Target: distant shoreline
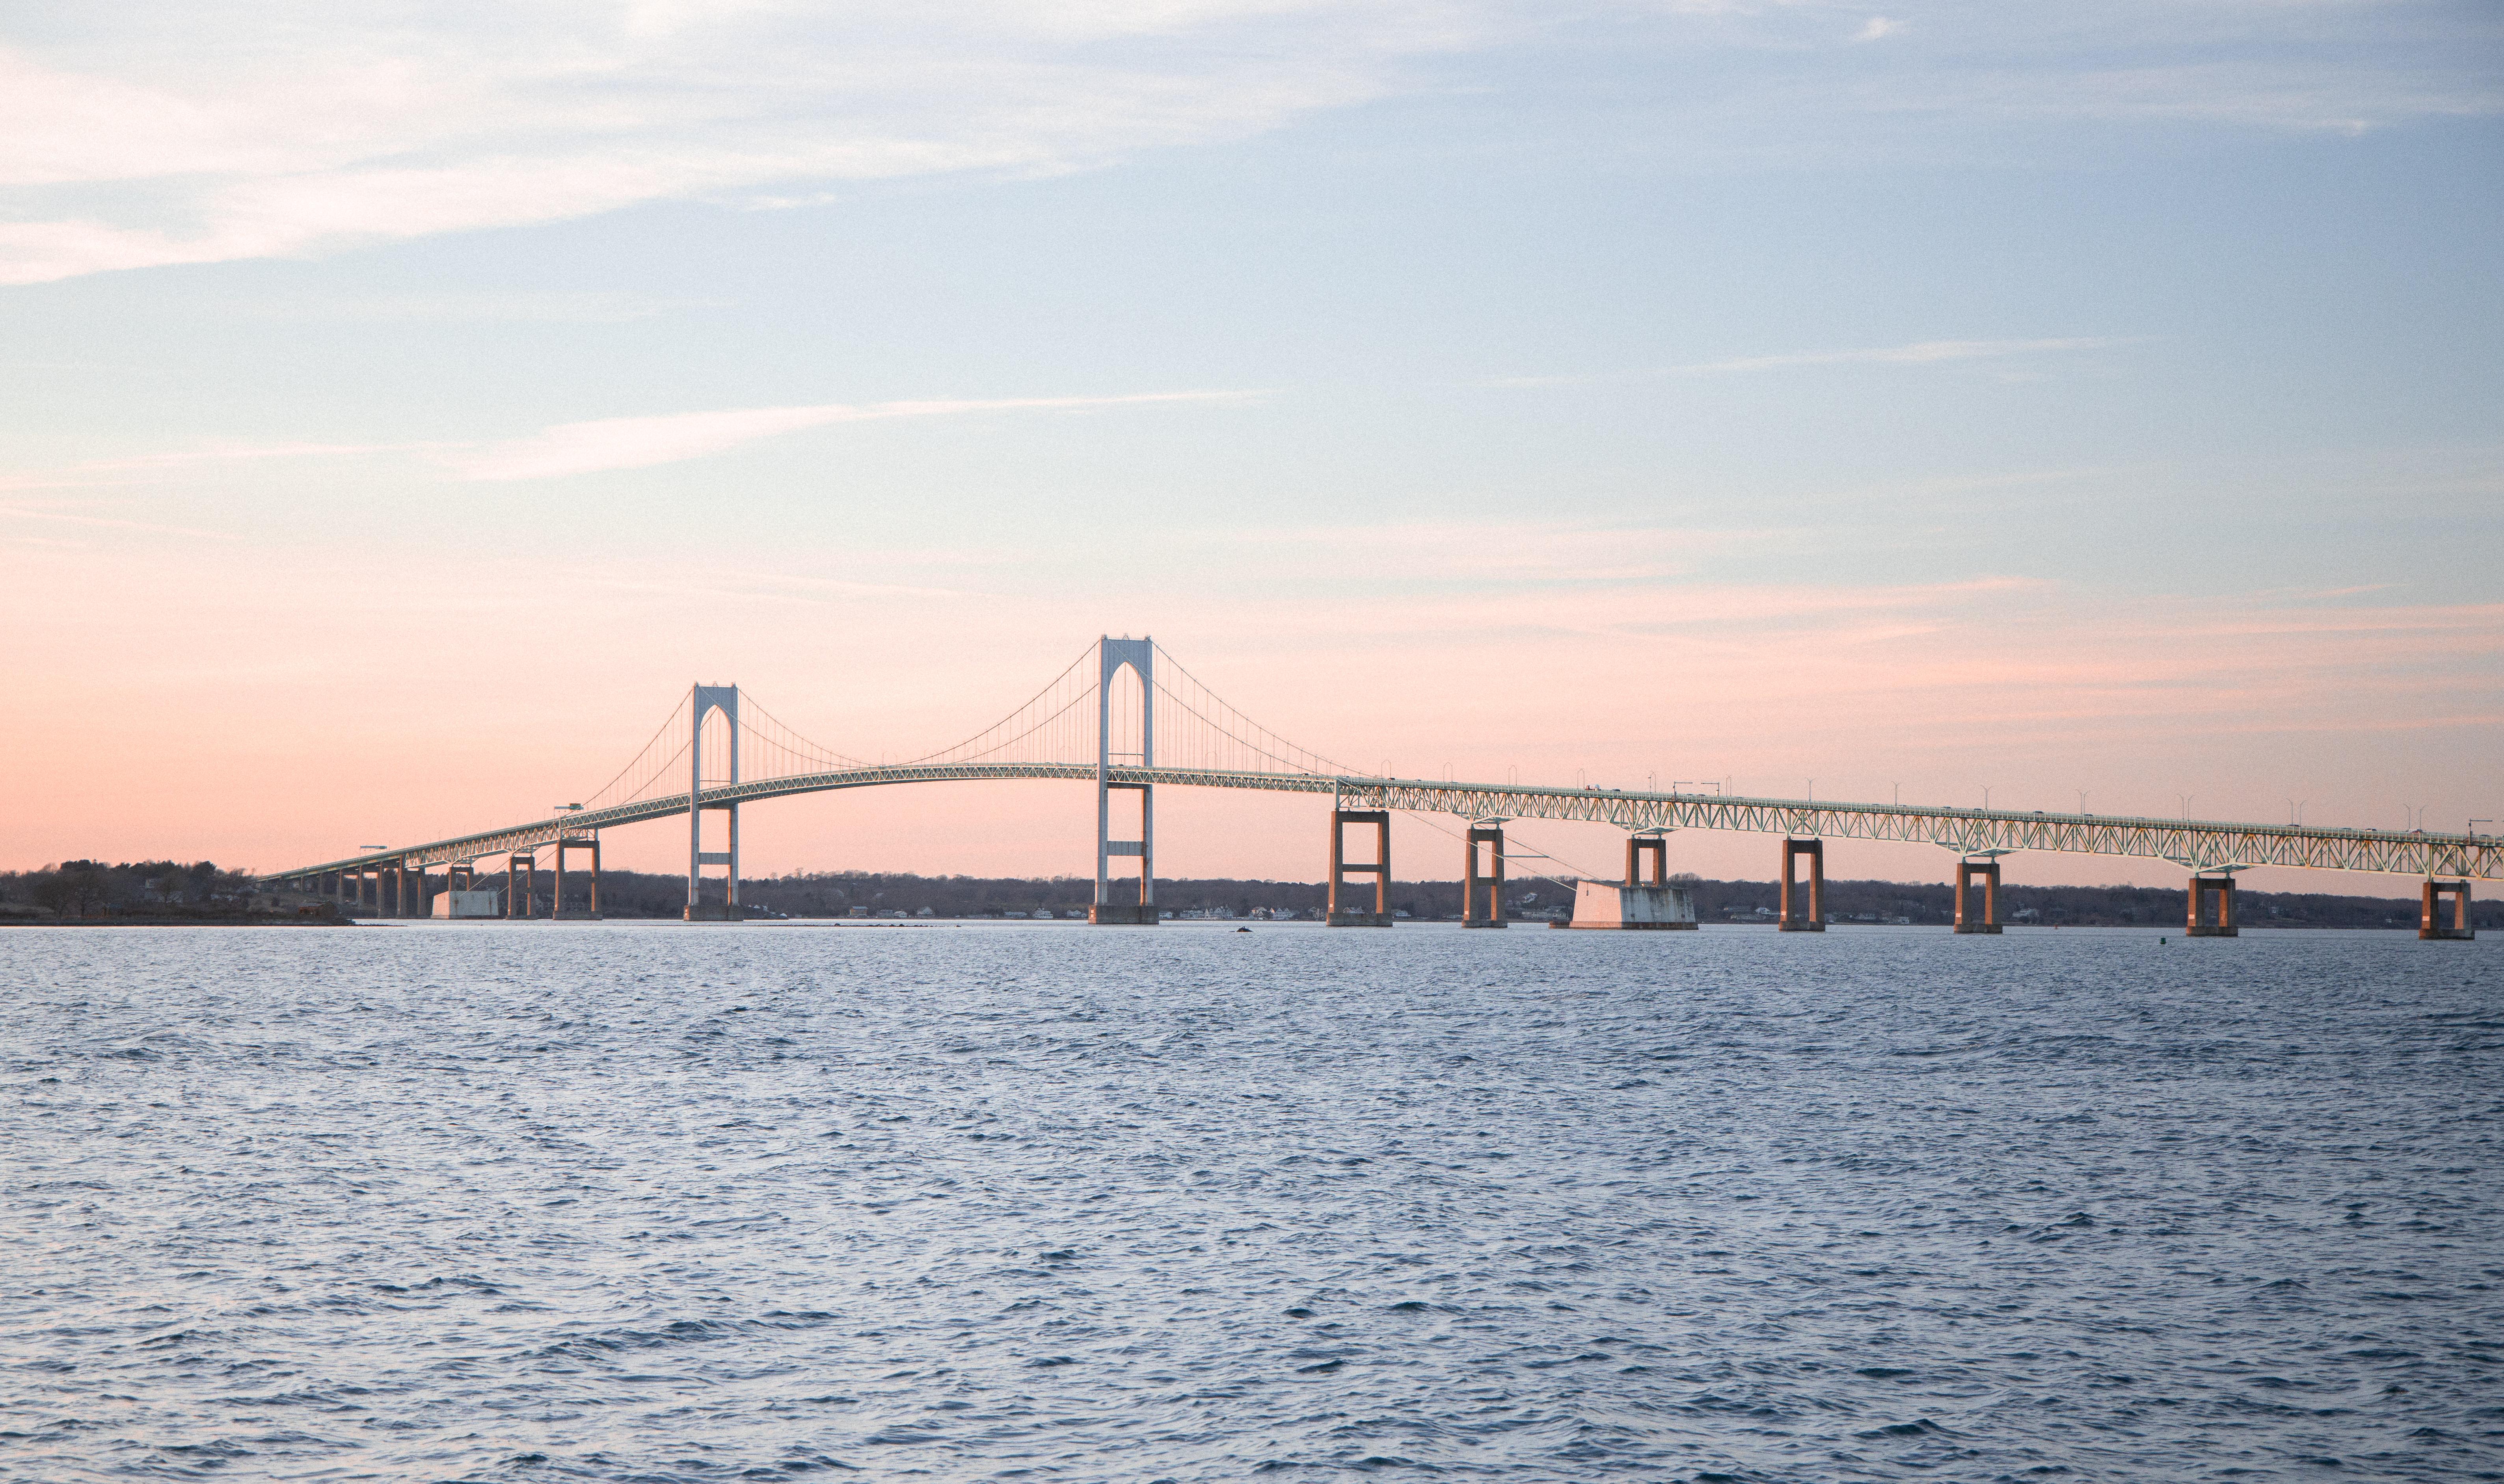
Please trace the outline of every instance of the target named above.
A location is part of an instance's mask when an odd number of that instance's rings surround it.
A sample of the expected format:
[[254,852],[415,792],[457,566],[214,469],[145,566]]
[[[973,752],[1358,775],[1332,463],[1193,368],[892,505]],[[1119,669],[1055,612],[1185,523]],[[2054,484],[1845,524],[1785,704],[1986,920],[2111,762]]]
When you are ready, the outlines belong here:
[[362,926],[388,919],[361,919],[349,916],[321,916],[272,914],[244,916],[139,915],[46,916],[11,915],[0,917],[0,928],[20,927],[322,927]]
[[[0,873],[0,925],[299,925],[409,920],[335,895],[270,890],[246,874],[198,863],[79,861],[32,873]],[[816,872],[741,879],[742,915],[764,919],[907,922],[1084,920],[1097,888],[1093,878],[932,877],[905,873]],[[1998,892],[1998,920],[2005,927],[2184,928],[2188,902],[2184,886],[2038,885],[2004,880]],[[1328,886],[1320,881],[1159,877],[1153,890],[1157,908],[1178,921],[1250,922],[1318,920],[1332,905]],[[2235,915],[2241,928],[2416,930],[2422,911],[2412,880],[2407,897],[2241,888]],[[1828,926],[1947,926],[1955,917],[1954,890],[1944,883],[1827,877],[1823,883],[1822,913]],[[598,877],[598,913],[607,920],[678,920],[688,905],[684,877],[612,868]],[[1692,894],[1697,920],[1710,925],[1769,926],[1784,907],[1779,881],[1681,877],[1676,880]],[[1524,926],[1567,916],[1577,887],[1516,869],[1504,885],[1505,915]],[[1394,878],[1385,893],[1388,914],[1406,923],[1458,920],[1460,905],[1457,881]],[[528,917],[546,920],[556,910],[554,873],[539,872],[520,881],[493,871],[475,879],[502,911],[501,893],[518,884],[530,892]],[[569,874],[566,915],[584,915],[594,904],[590,878]],[[2504,932],[2504,901],[2472,901],[2472,925]],[[1133,879],[1113,882],[1114,901],[1136,900]],[[1349,887],[1370,907],[1374,887],[1369,882]],[[719,912],[718,887],[710,886],[707,916]]]

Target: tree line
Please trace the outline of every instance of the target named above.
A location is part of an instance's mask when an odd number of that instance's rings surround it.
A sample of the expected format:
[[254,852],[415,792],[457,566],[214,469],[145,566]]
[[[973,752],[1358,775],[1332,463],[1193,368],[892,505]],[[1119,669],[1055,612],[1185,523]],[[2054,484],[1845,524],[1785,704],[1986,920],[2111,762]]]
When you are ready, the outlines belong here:
[[267,895],[257,890],[249,875],[206,861],[147,860],[116,863],[75,858],[25,872],[0,872],[0,917],[74,920],[211,920],[266,915],[275,909]]
[[[147,860],[115,864],[82,859],[0,875],[0,919],[91,921],[252,919],[329,915],[328,903],[299,893],[278,896],[257,889],[249,876],[206,861]],[[1095,893],[1093,878],[940,877],[853,871],[743,879],[742,906],[762,914],[792,916],[901,915],[957,918],[1081,915]],[[2179,926],[2185,917],[2185,889],[2137,886],[2038,886],[2008,883],[2000,892],[2001,921],[2017,925]],[[2244,890],[2239,897],[2238,919],[2248,927],[2416,928],[2418,905],[2414,898]],[[1253,880],[1159,878],[1156,900],[1166,911],[1235,917],[1318,916],[1328,902],[1323,883]],[[1952,888],[1946,884],[1829,879],[1824,907],[1834,923],[1946,924],[1954,919]],[[612,918],[676,918],[685,904],[684,876],[610,870],[602,879],[602,914]],[[1686,879],[1702,921],[1764,922],[1779,909],[1779,886],[1772,881]],[[1455,918],[1461,910],[1458,880],[1395,880],[1389,893],[1392,909],[1417,921]],[[1507,883],[1507,914],[1532,920],[1569,911],[1572,888],[1544,879],[1515,877]],[[2473,923],[2489,931],[2504,929],[2504,902],[2477,902]],[[581,908],[589,882],[578,873],[569,880],[569,907]],[[538,874],[537,909],[548,911],[552,873]],[[1116,900],[1135,900],[1135,880],[1117,884]],[[1371,882],[1359,882],[1357,907],[1371,908]],[[504,876],[482,873],[478,885],[502,887]],[[718,881],[707,883],[707,898],[717,901]]]

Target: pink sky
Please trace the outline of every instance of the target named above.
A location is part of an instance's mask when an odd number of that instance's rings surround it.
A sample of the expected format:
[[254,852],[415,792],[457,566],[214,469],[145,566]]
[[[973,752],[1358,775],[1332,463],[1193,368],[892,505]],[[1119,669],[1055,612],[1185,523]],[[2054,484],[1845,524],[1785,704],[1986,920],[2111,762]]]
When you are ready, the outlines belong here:
[[[2044,809],[2150,813],[2259,820],[2285,820],[2293,797],[2310,823],[2398,827],[2413,804],[2432,828],[2459,828],[2498,722],[2493,692],[2459,682],[2491,668],[2504,604],[2397,604],[2368,591],[2116,603],[2058,582],[1985,577],[1929,585],[1732,584],[1681,576],[1680,543],[1637,533],[1522,527],[1366,533],[1375,581],[1392,587],[1476,560],[1526,583],[1513,591],[1365,596],[1364,563],[1286,533],[1234,549],[1224,596],[1165,577],[1206,558],[1195,541],[1134,543],[1113,598],[1082,602],[865,581],[793,551],[748,569],[620,562],[476,568],[313,542],[296,551],[149,529],[65,527],[54,544],[16,545],[6,602],[12,693],[40,700],[42,722],[7,734],[12,776],[42,780],[0,828],[5,859],[24,867],[73,854],[206,857],[269,869],[537,817],[613,774],[695,678],[735,682],[807,736],[855,755],[906,757],[968,735],[1033,692],[1118,610],[1247,713],[1349,766],[1419,776],[1644,787],[1649,779],[1722,779],[1740,793],[1888,801]],[[749,871],[865,869],[1033,875],[1087,872],[1092,792],[1081,784],[942,784],[795,798],[750,808],[745,828]],[[1317,879],[1324,807],[1309,798],[1167,790],[1161,811],[1164,874]],[[2164,862],[2040,855],[2011,860],[2013,880],[2168,883],[2181,873]],[[1689,834],[1674,845],[1677,866],[1718,876],[1770,876],[1770,838]],[[1935,849],[1837,842],[1830,873],[1939,880],[1950,858]],[[1523,824],[1522,837],[1582,865],[1611,870],[1616,838],[1600,827]],[[684,849],[678,824],[651,823],[613,834],[612,862],[667,871]],[[1455,875],[1457,848],[1422,824],[1401,825],[1402,874]],[[2408,882],[2260,871],[2255,887],[2405,891]],[[1265,581],[1348,584],[1345,602],[1256,596]],[[1581,574],[1567,591],[1537,579],[1559,569]]]

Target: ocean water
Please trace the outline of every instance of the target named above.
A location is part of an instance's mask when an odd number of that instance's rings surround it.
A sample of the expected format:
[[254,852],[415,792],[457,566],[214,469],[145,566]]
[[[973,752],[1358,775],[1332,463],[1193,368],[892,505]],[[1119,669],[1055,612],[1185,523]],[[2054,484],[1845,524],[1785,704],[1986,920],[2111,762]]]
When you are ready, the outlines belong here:
[[2493,1479],[2504,1468],[2504,945],[2293,931],[2208,942],[2070,929],[1961,940],[1939,930],[1651,934],[1208,927],[417,924],[332,930],[10,930],[0,934],[0,1475],[11,1479],[1190,1480],[1388,1478],[1791,1480]]

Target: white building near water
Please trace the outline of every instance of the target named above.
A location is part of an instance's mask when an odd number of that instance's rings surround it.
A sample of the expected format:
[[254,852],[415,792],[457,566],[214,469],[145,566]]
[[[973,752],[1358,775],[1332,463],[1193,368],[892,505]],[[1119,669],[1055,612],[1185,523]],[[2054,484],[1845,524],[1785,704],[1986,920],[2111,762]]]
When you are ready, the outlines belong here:
[[431,915],[439,919],[464,918],[491,918],[504,916],[502,892],[491,889],[442,891],[435,896]]

